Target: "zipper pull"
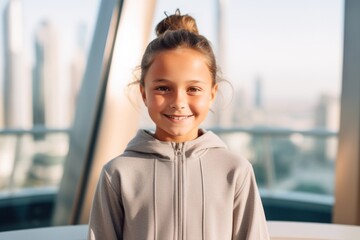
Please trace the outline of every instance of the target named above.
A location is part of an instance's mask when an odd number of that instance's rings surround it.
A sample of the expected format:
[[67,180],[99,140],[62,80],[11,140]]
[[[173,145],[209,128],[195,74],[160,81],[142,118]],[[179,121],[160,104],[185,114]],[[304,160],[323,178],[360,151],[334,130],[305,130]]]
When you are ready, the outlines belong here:
[[177,143],[175,145],[175,154],[176,156],[180,156],[181,154],[181,150],[180,145],[181,144]]

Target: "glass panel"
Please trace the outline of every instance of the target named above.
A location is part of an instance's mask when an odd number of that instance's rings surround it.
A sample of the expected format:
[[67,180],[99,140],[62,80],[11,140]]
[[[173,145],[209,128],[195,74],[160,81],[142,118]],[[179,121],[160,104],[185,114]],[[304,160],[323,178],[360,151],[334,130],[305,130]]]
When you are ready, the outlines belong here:
[[[37,198],[31,198],[32,195],[44,194],[48,196],[49,190],[55,195],[62,176],[63,164],[69,148],[69,132],[71,128],[76,104],[76,100],[83,76],[98,10],[100,0],[55,1],[43,0],[24,1],[20,0],[8,0],[0,2],[1,17],[0,22],[0,85],[0,201],[5,203],[9,200],[28,197],[30,203],[23,207],[22,217],[16,217],[20,214],[14,214],[12,220],[5,223],[0,222],[0,230],[49,224],[50,218],[36,223],[36,219],[27,219],[31,214],[26,210]],[[50,215],[53,202],[43,205],[48,207],[46,214]],[[49,197],[47,201],[53,201],[54,197]]]
[[[232,102],[221,117],[218,126],[225,127],[238,127],[250,130],[251,137],[246,146],[251,153],[248,158],[254,165],[260,187],[273,191],[304,192],[332,196],[334,191],[334,165],[337,149],[337,135],[339,120],[339,98],[340,94],[342,62],[343,0],[324,1],[290,1],[282,0],[273,2],[263,1],[244,1],[224,1],[223,10],[223,31],[226,37],[219,48],[223,51],[221,64],[223,69],[234,88],[234,97]],[[232,146],[236,140],[232,139],[227,143]],[[225,107],[219,105],[220,110]]]
[[65,130],[58,131],[46,130],[46,138],[40,139],[34,139],[35,131],[12,131],[7,134],[0,135],[1,146],[0,150],[2,165],[0,176],[1,187],[2,191],[10,191],[17,190],[24,188],[51,186],[57,186],[62,175],[62,165],[68,149],[68,132]]
[[275,191],[291,191],[324,195],[333,195],[334,173],[334,164],[336,156],[337,136],[335,132],[321,131],[312,130],[306,131],[300,131],[290,130],[285,132],[278,129],[271,128],[258,131],[251,129],[233,129],[231,133],[223,133],[219,130],[220,136],[227,142],[230,149],[235,152],[245,157],[251,161],[256,173],[257,181],[260,188]]

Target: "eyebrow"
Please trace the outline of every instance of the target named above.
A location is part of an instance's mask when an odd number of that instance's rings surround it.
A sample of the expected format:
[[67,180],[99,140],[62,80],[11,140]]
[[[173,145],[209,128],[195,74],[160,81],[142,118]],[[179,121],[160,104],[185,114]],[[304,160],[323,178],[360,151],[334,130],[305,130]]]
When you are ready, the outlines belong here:
[[165,79],[156,79],[152,80],[152,82],[156,83],[167,82],[171,82],[169,80]]
[[[154,83],[160,83],[167,82],[171,83],[173,82],[167,79],[162,79],[162,78],[160,79],[155,79],[151,81]],[[194,84],[199,83],[203,84],[206,82],[199,80],[186,80],[186,83],[189,83]]]

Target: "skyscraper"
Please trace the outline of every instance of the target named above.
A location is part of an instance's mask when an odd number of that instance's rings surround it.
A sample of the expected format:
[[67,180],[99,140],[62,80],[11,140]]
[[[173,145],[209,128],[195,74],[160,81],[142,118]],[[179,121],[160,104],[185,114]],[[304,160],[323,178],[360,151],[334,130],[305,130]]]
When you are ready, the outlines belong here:
[[[331,131],[338,131],[339,126],[340,104],[339,100],[337,97],[327,94],[322,94],[319,98],[316,106],[315,107],[315,127],[325,129]],[[322,139],[318,139],[316,142],[316,148],[318,151],[321,159],[330,159],[336,155],[337,146],[335,141],[326,140]]]
[[50,22],[44,20],[39,26],[36,32],[35,41],[35,64],[33,72],[34,79],[33,80],[33,90],[34,94],[33,98],[34,118],[33,117],[34,124],[44,125],[47,127],[62,127],[65,125],[64,120],[65,116],[63,102],[68,97],[64,95],[64,82],[61,82],[59,75],[58,39],[56,29]]
[[257,108],[262,108],[263,106],[263,90],[262,79],[259,77],[258,76],[255,80],[254,93],[254,106]]
[[[0,129],[4,128],[4,109],[3,111],[4,105],[4,101],[3,94],[4,96],[3,81],[3,74],[0,74]],[[1,57],[0,60],[0,73],[3,72],[3,65]]]
[[3,89],[4,95],[4,125],[8,128],[26,128],[31,127],[31,100],[31,80],[30,75],[25,66],[24,57],[23,37],[22,14],[22,3],[18,0],[10,0],[5,7],[4,14],[4,84]]
[[68,105],[68,110],[72,121],[74,114],[77,101],[77,97],[82,81],[84,73],[86,62],[85,36],[86,32],[86,25],[82,24],[78,26],[77,33],[77,45],[72,56],[71,62],[70,77],[70,91]]

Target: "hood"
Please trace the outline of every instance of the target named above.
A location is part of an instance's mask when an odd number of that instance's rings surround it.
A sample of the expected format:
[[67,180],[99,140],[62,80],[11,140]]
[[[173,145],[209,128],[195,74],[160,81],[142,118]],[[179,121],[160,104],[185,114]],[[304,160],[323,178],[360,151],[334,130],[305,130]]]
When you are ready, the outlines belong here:
[[[136,136],[130,141],[125,150],[125,154],[129,154],[132,152],[137,153],[141,153],[154,155],[163,159],[173,160],[175,156],[175,149],[176,143],[170,142],[161,141],[153,137],[153,135],[150,131],[144,130],[138,130]],[[216,135],[210,131],[206,131],[201,129],[200,131],[204,133],[201,136],[193,140],[182,143],[179,143],[180,147],[187,158],[191,157],[199,157],[209,149],[214,148],[226,148],[226,146],[222,140]]]

